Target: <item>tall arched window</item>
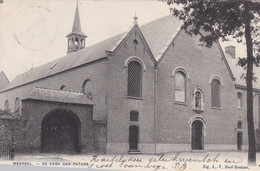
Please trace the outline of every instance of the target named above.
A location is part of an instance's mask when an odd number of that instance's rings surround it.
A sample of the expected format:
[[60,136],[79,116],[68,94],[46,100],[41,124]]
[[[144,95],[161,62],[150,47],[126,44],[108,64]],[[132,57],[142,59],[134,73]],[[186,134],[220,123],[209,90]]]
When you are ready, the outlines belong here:
[[9,110],[9,101],[7,99],[5,102],[4,110],[7,111]]
[[179,71],[174,74],[175,86],[174,88],[175,92],[175,101],[178,102],[185,102],[186,100],[186,76],[183,72]]
[[20,100],[21,99],[17,98],[15,100],[15,106],[14,111],[19,111],[20,107]]
[[130,61],[128,65],[128,87],[127,96],[134,97],[142,97],[142,68],[141,64],[137,61]]
[[221,106],[221,84],[219,80],[217,79],[213,79],[211,83],[211,106],[213,107],[220,108]]

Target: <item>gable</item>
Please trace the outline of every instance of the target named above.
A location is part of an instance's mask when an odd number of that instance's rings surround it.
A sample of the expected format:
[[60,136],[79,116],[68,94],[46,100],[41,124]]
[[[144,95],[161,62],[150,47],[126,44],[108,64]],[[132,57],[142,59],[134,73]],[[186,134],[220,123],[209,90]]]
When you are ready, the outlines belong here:
[[4,72],[2,70],[0,73],[0,91],[6,87],[9,83],[9,81]]
[[[182,51],[177,55],[181,55],[189,52],[190,50],[191,52],[190,46],[187,44],[192,42],[192,46],[194,44],[197,48],[196,47],[194,51],[196,51],[202,53],[202,49],[209,51],[213,50],[211,51],[212,55],[209,55],[209,57],[212,56],[216,56],[216,52],[217,53],[220,59],[221,59],[225,66],[229,74],[230,77],[234,82],[235,78],[231,69],[224,54],[220,44],[218,43],[220,42],[215,43],[211,48],[208,48],[202,45],[202,42],[199,41],[199,37],[197,36],[190,36],[182,29],[180,29],[169,41],[165,47],[163,50],[162,48],[162,52],[158,59],[158,65],[160,65],[160,62],[165,59],[163,59],[167,52],[170,48],[168,47],[175,47],[175,45],[179,45],[179,44],[184,47]],[[184,38],[185,36],[186,38],[186,39]],[[191,55],[192,57],[192,52]],[[189,57],[191,56],[186,56]]]
[[[26,72],[17,76],[13,81],[5,87],[2,91],[4,91],[35,81],[39,80],[76,67],[98,60],[102,58],[106,58],[109,53],[113,52],[120,46],[122,42],[129,34],[134,27],[132,27],[128,32],[119,34],[103,41],[94,45],[85,48],[74,53],[69,54],[61,58],[59,58],[46,64],[40,66]],[[145,45],[153,60],[155,63],[154,57],[158,55],[165,46],[179,25],[180,21],[176,18],[169,14],[168,16],[160,18],[154,21],[139,27],[137,26],[139,30],[142,41]]]
[[[186,60],[187,64],[184,64],[186,68],[186,69],[191,70],[188,72],[193,72],[194,69],[198,68],[204,68],[200,71],[203,72],[208,72],[206,71],[210,69],[210,67],[219,67],[219,73],[221,73],[220,69],[221,70],[225,71],[228,75],[229,79],[233,80],[234,81],[235,79],[226,59],[221,47],[219,43],[215,43],[211,48],[208,48],[204,46],[201,46],[201,43],[198,36],[189,36],[185,31],[181,29],[169,45],[162,56],[158,62],[158,66],[160,67],[161,63],[166,63],[171,61],[175,61],[175,64],[181,63]],[[202,70],[205,69],[205,71]]]
[[145,49],[149,55],[154,64],[156,63],[156,61],[150,48],[143,34],[138,25],[134,25],[130,30],[131,31],[129,31],[124,35],[122,37],[117,43],[111,51],[107,51],[110,56],[113,56],[126,42],[129,38],[130,36],[134,34],[135,36],[139,36],[138,37],[141,41],[141,42],[145,48]]

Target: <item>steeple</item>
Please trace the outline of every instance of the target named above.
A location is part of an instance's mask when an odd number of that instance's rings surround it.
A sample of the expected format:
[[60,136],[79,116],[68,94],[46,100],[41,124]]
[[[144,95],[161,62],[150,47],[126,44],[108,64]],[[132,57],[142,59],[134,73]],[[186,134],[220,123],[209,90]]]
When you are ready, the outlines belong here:
[[77,4],[74,19],[72,30],[72,31],[68,36],[67,34],[68,42],[68,52],[66,53],[69,53],[77,51],[85,47],[85,39],[87,36],[82,32],[81,27],[80,18],[79,14],[78,1]]

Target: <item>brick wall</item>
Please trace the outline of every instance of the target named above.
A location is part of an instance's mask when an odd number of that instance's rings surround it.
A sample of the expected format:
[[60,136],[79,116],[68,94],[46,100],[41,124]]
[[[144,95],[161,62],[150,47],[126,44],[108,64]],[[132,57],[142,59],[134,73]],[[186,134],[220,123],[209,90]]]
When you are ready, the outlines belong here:
[[[209,50],[209,48],[198,46],[198,42],[196,37],[191,37],[181,31],[174,43],[170,45],[164,57],[160,63],[158,69],[158,112],[157,141],[158,143],[189,144],[191,143],[191,123],[188,123],[195,117],[202,117],[206,120],[205,131],[204,144],[236,144],[236,132],[234,131],[238,119],[238,115],[235,111],[236,107],[236,95],[234,87],[234,83],[225,65],[220,52],[220,51],[215,43]],[[182,67],[186,69],[189,75],[189,79],[187,79],[187,95],[186,102],[184,105],[174,104],[174,78],[172,73],[176,67]],[[211,86],[209,80],[214,74],[220,77],[223,83],[221,87],[221,109],[215,109],[211,108]],[[204,112],[198,113],[192,110],[192,105],[194,89],[198,87],[203,91],[205,108]]]
[[[152,60],[147,47],[145,46],[138,28],[134,28],[129,34],[129,35],[122,44],[121,43],[118,50],[113,56],[109,57],[108,66],[109,70],[108,75],[108,97],[107,95],[108,103],[108,153],[112,153],[116,151],[120,153],[125,153],[129,150],[128,143],[129,134],[130,116],[130,111],[134,110],[139,112],[139,123],[138,121],[140,131],[139,134],[139,144],[148,144],[154,142],[154,78],[154,64]],[[143,62],[146,69],[143,73],[142,82],[142,99],[135,99],[127,98],[127,76],[128,70],[125,64],[128,58],[132,57],[134,56],[140,58]],[[134,38],[138,41],[138,45],[135,47],[133,43]],[[111,143],[118,143],[121,145],[115,145],[110,146]],[[148,147],[147,152],[153,152],[153,150]],[[122,149],[118,151],[118,149]],[[142,149],[140,149],[143,153]]]
[[87,105],[81,105],[61,103],[57,103],[35,100],[24,100],[22,104],[22,115],[15,129],[14,139],[15,139],[16,152],[29,153],[39,153],[41,148],[41,127],[42,121],[44,117],[48,113],[56,109],[63,109],[68,110],[76,114],[80,121],[81,125],[80,135],[81,147],[81,153],[86,154],[86,153],[97,152],[97,150],[104,150],[100,153],[105,153],[104,149],[98,148],[96,147],[97,139],[104,139],[107,137],[104,133],[99,135],[99,137],[96,137],[95,126],[93,120],[93,113],[92,115],[93,110],[91,106]]

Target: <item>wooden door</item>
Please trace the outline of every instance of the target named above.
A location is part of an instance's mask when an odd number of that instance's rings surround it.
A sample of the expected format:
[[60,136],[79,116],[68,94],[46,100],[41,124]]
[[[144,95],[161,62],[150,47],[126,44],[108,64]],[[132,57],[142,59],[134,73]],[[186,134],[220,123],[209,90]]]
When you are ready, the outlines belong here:
[[133,125],[129,127],[129,150],[138,150],[138,146],[139,132],[139,128],[140,127]]

